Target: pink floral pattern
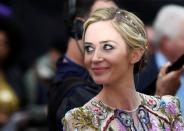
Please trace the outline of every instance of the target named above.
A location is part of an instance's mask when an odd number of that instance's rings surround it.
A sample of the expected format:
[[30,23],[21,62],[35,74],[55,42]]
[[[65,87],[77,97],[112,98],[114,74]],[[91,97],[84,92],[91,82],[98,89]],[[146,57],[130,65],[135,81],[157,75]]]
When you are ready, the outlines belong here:
[[138,125],[133,124],[136,123],[132,117],[131,115],[132,114],[125,111],[117,109],[113,109],[95,98],[94,98],[87,103],[82,107],[78,108],[76,108],[68,112],[62,120],[64,126],[64,130],[69,131],[77,130],[84,131],[133,131],[137,130],[137,131],[141,130],[150,131],[184,131],[184,123],[179,108],[179,102],[177,98],[172,96],[164,96],[160,98],[158,97],[150,96],[139,93],[142,99],[142,103],[139,107],[136,112],[137,114],[137,118],[139,121]]
[[171,114],[176,115],[177,112],[176,111],[177,108],[175,104],[171,102],[168,102],[166,106],[166,111],[167,109],[168,113],[173,113]]

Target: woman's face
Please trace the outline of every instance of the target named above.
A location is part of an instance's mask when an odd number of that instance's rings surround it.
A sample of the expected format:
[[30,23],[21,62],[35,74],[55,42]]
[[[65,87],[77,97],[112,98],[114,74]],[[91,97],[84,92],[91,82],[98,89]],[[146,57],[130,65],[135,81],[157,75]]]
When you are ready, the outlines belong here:
[[97,84],[109,84],[113,82],[118,82],[118,81],[123,79],[126,74],[132,70],[133,70],[133,67],[131,63],[130,65],[130,57],[128,52],[128,48],[124,40],[123,39],[113,26],[111,22],[112,21],[100,21],[102,22],[97,22],[92,24],[87,28],[84,40],[85,56],[84,61],[87,69],[94,80]]

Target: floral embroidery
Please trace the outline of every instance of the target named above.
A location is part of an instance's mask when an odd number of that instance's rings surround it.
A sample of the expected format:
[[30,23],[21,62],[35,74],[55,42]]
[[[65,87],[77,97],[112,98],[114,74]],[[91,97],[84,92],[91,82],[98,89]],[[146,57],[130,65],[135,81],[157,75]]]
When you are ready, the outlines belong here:
[[157,121],[156,120],[151,118],[150,122],[152,123],[150,130],[153,131],[157,131],[158,127],[157,126]]
[[93,107],[94,108],[90,109],[93,115],[92,122],[93,124],[96,128],[99,127],[100,124],[102,120],[106,119],[108,114],[107,110],[109,109],[105,107],[102,103],[103,102],[97,101],[99,102],[95,101],[93,101],[92,100],[91,105],[93,105]]
[[177,121],[175,124],[175,131],[182,131],[183,127],[184,126],[180,123],[182,122]]
[[156,104],[156,101],[152,99],[149,99],[148,101],[148,105],[150,105],[151,106]]
[[106,118],[108,113],[107,113],[109,109],[107,107],[106,108],[104,104],[103,106],[103,103],[99,101],[98,102],[96,101],[92,101],[91,104],[92,104],[94,109],[91,109],[91,110],[93,114],[98,116],[100,120],[101,119],[105,119]]
[[142,97],[143,101],[142,102],[143,105],[146,105],[150,108],[155,111],[158,111],[160,107],[159,101],[160,99],[159,100],[160,97],[149,96],[149,98],[146,98],[146,96],[142,94],[139,95]]
[[150,127],[150,120],[148,111],[144,109],[144,106],[140,106],[137,112],[137,116],[139,120],[139,123],[140,121],[142,128],[145,130],[149,125]]
[[66,131],[75,130],[80,130],[78,131],[85,130],[91,130],[95,131],[99,130],[108,131],[125,131],[123,130],[132,131],[140,131],[138,130],[151,131],[184,131],[184,125],[179,108],[179,102],[176,98],[176,97],[171,96],[157,97],[140,94],[140,95],[142,99],[141,105],[139,107],[136,111],[137,119],[139,120],[140,126],[134,125],[135,123],[131,113],[129,113],[125,111],[117,109],[113,109],[104,104],[100,101],[95,99],[93,99],[82,107],[78,108],[77,108],[67,113],[71,114],[69,115],[65,115],[65,119],[64,117],[63,122]]
[[174,103],[170,102],[168,102],[166,106],[166,109],[168,112],[173,114],[176,115],[176,107]]
[[165,101],[161,100],[160,101],[160,108],[165,108],[166,104]]
[[135,128],[134,124],[133,119],[130,114],[124,111],[116,109],[114,112],[115,113],[115,117],[126,127],[132,129],[130,128]]
[[72,115],[75,120],[72,124],[73,124],[75,128],[80,129],[84,128],[89,127],[95,130],[97,130],[97,128],[93,125],[92,120],[93,115],[87,110],[83,108],[78,108],[78,110],[76,110],[76,111],[72,113]]

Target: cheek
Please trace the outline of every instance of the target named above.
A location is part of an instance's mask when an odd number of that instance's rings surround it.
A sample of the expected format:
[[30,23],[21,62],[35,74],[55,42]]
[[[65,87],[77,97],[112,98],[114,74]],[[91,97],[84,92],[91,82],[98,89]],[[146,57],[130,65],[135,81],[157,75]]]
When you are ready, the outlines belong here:
[[84,57],[84,63],[86,68],[89,69],[91,61],[91,57],[90,56],[85,54]]
[[178,54],[177,58],[178,58],[182,55],[184,54],[184,43],[182,42],[183,43],[179,43],[178,47],[178,51],[176,50],[174,51],[178,52]]
[[184,41],[180,40],[176,41],[175,43],[171,43],[172,45],[171,44],[171,49],[174,54],[183,54],[184,50]]
[[[132,67],[131,61],[128,55],[122,55],[124,56],[120,56],[116,58],[118,62],[116,63],[117,69],[118,67],[117,72],[119,69],[119,73],[122,71],[123,72],[128,70],[131,65]],[[120,70],[121,70],[121,71],[120,72]]]
[[179,48],[182,50],[184,50],[184,40],[181,40],[178,44]]

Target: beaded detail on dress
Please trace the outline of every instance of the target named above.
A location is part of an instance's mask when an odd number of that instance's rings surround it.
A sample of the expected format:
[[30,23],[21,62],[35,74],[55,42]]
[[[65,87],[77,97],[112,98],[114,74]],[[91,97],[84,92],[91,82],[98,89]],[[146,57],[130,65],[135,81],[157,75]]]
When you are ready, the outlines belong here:
[[94,98],[84,105],[83,107],[75,108],[69,111],[62,120],[64,126],[64,130],[69,131],[125,131],[184,131],[184,125],[179,108],[179,102],[177,98],[172,96],[166,96],[160,97],[150,96],[142,94],[140,94],[142,101],[136,111],[136,116],[138,120],[138,125],[134,124],[136,123],[133,118],[131,112],[127,112],[123,110],[119,109],[114,109],[100,101],[95,98]]

